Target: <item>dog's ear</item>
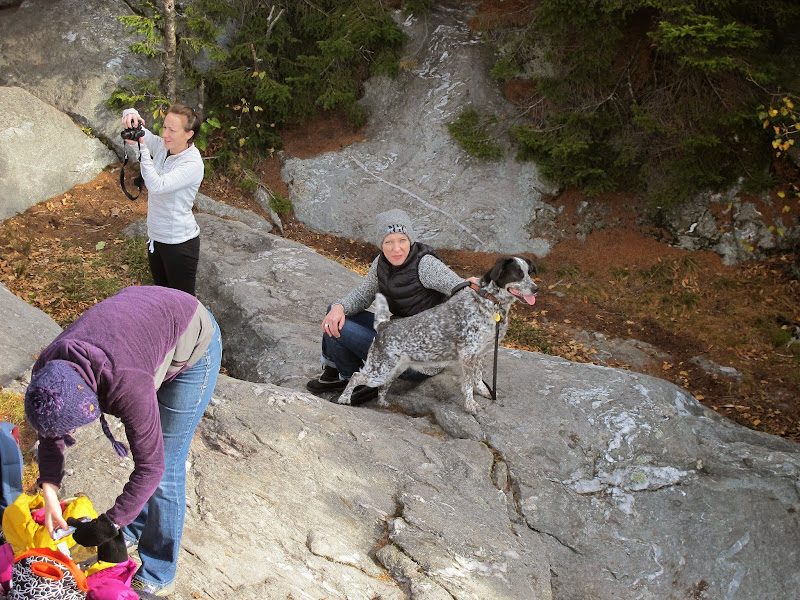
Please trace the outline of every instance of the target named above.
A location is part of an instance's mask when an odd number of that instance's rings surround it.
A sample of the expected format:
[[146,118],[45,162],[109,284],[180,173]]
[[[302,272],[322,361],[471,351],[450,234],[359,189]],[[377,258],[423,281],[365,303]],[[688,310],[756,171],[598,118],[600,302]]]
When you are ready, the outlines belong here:
[[495,265],[483,277],[480,284],[483,288],[491,282],[495,282],[499,287],[503,287],[507,283],[504,279],[508,272],[509,267],[516,264],[514,257],[502,257],[497,259]]
[[481,287],[484,287],[493,281],[497,281],[501,276],[508,261],[507,258],[502,257],[497,259],[494,266],[484,274],[480,282]]
[[529,275],[538,275],[538,271],[534,262],[531,260],[525,257],[523,257],[525,261],[528,265],[528,269]]

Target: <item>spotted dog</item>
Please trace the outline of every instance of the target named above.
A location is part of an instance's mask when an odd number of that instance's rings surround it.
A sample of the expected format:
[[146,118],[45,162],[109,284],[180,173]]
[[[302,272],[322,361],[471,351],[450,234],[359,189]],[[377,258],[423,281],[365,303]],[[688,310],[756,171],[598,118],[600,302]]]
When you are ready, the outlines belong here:
[[480,409],[473,396],[473,390],[485,397],[491,397],[491,393],[482,379],[483,355],[494,345],[498,318],[500,324],[499,339],[503,339],[508,327],[508,311],[517,298],[533,306],[538,288],[529,275],[536,273],[535,264],[526,258],[506,257],[498,259],[493,267],[475,284],[470,284],[460,289],[445,303],[406,318],[390,320],[388,307],[384,295],[376,294],[375,326],[377,334],[361,370],[353,375],[338,401],[339,404],[350,404],[352,392],[359,384],[379,388],[378,405],[386,406],[386,394],[393,380],[408,368],[440,366],[459,361],[462,373],[461,389],[463,394],[465,410],[474,415]]

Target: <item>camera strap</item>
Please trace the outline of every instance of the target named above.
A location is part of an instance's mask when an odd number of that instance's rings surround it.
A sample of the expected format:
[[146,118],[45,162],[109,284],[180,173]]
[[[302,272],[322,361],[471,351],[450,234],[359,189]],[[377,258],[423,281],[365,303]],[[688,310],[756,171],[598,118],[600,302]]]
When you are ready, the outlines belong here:
[[[141,175],[136,177],[134,181],[138,188],[139,192],[136,196],[132,196],[130,192],[127,191],[124,179],[124,168],[127,164],[129,159],[127,149],[128,144],[125,144],[124,161],[120,173],[120,182],[121,188],[126,197],[132,201],[137,199],[141,193],[143,187],[144,181]],[[141,148],[140,143],[137,139],[137,147],[140,157],[141,155]]]

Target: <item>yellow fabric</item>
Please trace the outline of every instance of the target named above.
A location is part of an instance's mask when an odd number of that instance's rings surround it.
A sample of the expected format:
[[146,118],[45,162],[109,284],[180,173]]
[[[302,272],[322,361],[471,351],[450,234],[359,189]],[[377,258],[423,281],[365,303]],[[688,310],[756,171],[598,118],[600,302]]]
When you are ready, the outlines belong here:
[[117,566],[118,563],[113,563],[99,560],[84,571],[87,576],[91,575],[95,573],[104,569]]
[[[10,543],[16,558],[25,551],[32,548],[44,548],[57,549],[57,544],[64,540],[69,548],[76,544],[71,535],[65,537],[58,541],[54,541],[45,527],[35,522],[31,513],[44,506],[44,498],[40,495],[31,495],[23,493],[10,505],[4,511],[2,521],[2,527],[6,540]],[[64,519],[71,517],[79,519],[83,517],[97,518],[97,514],[89,498],[85,496],[65,500],[66,504],[63,510]]]

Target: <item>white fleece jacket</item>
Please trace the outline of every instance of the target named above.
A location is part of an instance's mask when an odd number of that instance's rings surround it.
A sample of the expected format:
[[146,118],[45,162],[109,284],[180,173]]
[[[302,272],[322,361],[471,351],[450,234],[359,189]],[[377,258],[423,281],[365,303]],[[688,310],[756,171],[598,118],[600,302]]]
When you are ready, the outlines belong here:
[[[168,155],[162,138],[145,129],[144,136],[146,147],[141,149],[140,164],[140,171],[148,191],[148,204],[147,219],[148,235],[152,241],[169,244],[179,244],[196,237],[200,230],[192,212],[197,192],[203,180],[204,170],[202,158],[197,148],[193,145],[176,155]],[[123,110],[123,117],[131,113],[139,115],[135,108]],[[136,147],[126,144],[126,151],[136,154]]]

